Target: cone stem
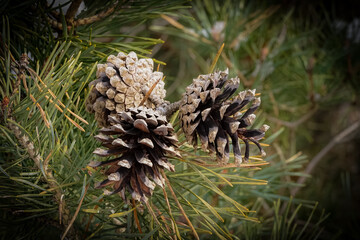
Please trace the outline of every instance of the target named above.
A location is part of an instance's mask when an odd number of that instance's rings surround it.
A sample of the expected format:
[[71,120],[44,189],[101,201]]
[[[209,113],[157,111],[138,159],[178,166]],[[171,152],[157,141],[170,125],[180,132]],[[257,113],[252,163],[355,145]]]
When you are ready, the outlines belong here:
[[175,112],[179,109],[181,102],[181,100],[178,101],[170,104],[169,104],[165,106],[159,106],[156,110],[161,113],[161,114],[166,116],[168,118]]

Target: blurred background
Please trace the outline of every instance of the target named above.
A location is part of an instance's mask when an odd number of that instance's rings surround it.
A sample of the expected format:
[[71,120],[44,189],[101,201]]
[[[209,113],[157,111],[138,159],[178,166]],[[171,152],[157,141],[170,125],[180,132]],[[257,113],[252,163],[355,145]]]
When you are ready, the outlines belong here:
[[[27,1],[12,4],[8,1],[2,1],[1,8],[2,15],[8,17],[7,23],[10,27],[14,52],[19,56],[22,51],[28,51],[34,67],[36,61],[45,62],[57,39],[73,41],[70,48],[83,50],[79,61],[84,62],[84,69],[90,70],[90,63],[105,61],[106,57],[114,52],[135,50],[140,55],[154,58],[166,76],[167,99],[172,102],[180,100],[185,88],[199,75],[208,73],[219,49],[224,46],[214,70],[224,70],[228,67],[230,77],[239,77],[241,81],[240,89],[254,89],[261,94],[262,103],[257,113],[256,126],[265,123],[271,126],[265,142],[271,143],[266,150],[270,164],[253,177],[270,181],[267,186],[256,188],[239,188],[232,198],[250,203],[246,206],[257,211],[255,215],[263,224],[252,223],[240,225],[230,221],[232,234],[248,239],[277,239],[287,239],[287,235],[279,236],[273,234],[282,227],[306,229],[311,239],[359,239],[360,219],[360,24],[360,1],[277,1],[195,0],[193,1],[175,1],[168,5],[165,1],[152,1],[155,10],[144,9],[141,1],[126,1],[118,3],[120,7],[108,18],[88,25],[80,26],[72,34],[56,29],[37,20],[39,15],[50,12],[48,4],[57,11],[66,11],[71,1]],[[98,9],[105,9],[114,4],[87,0],[82,2],[75,16],[80,18],[96,13]],[[283,221],[280,216],[288,216],[296,216],[296,222]],[[234,189],[224,187],[223,192],[231,194]],[[31,2],[37,2],[39,8],[30,8]],[[3,29],[2,40],[6,42]]]
[[[229,67],[230,76],[238,76],[241,80],[243,88],[256,88],[262,97],[261,115],[271,127],[270,132],[275,133],[281,129],[281,133],[268,150],[269,155],[275,154],[274,162],[284,161],[300,151],[308,160],[303,169],[298,169],[310,175],[301,189],[292,186],[287,189],[287,193],[297,198],[319,202],[319,208],[330,214],[324,224],[326,228],[323,236],[328,239],[359,239],[360,197],[360,149],[359,125],[360,117],[360,1],[192,1],[192,8],[182,12],[183,16],[171,19],[165,18],[152,22],[149,28],[151,35],[165,40],[164,44],[155,48],[153,56],[168,64],[162,68],[167,75],[166,82],[170,100],[179,100],[184,88],[199,74],[207,72],[221,44],[226,43],[216,68],[222,70]],[[301,182],[301,178],[294,177],[291,180]],[[282,181],[290,181],[288,177]]]

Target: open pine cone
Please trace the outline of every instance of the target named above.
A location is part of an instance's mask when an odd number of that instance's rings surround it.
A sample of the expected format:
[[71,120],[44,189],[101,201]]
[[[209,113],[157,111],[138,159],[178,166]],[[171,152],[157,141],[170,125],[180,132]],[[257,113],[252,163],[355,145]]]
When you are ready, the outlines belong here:
[[106,128],[102,128],[96,138],[101,141],[104,148],[99,148],[94,151],[95,154],[105,157],[112,156],[116,156],[113,159],[102,162],[91,162],[89,166],[94,167],[110,165],[105,174],[109,177],[99,184],[98,188],[113,184],[114,191],[111,193],[119,193],[121,197],[125,200],[125,189],[127,188],[135,200],[147,201],[147,197],[151,196],[156,185],[164,188],[164,180],[161,174],[161,169],[166,169],[170,171],[174,171],[173,165],[169,163],[165,155],[173,155],[180,156],[175,148],[178,140],[174,134],[174,130],[170,123],[167,122],[166,117],[159,114],[154,110],[144,107],[131,108],[127,111],[109,117],[109,121],[112,126]]
[[[246,162],[249,157],[249,141],[254,143],[260,150],[262,155],[266,155],[258,142],[264,136],[265,132],[269,127],[265,125],[259,129],[247,129],[252,123],[256,116],[252,113],[260,106],[260,98],[255,98],[255,90],[249,90],[240,92],[233,100],[228,100],[235,92],[238,89],[240,81],[237,77],[228,79],[228,70],[221,71],[206,75],[200,75],[198,78],[194,79],[192,84],[187,87],[181,103],[179,116],[181,120],[181,125],[188,141],[196,147],[198,136],[200,139],[203,151],[207,149],[216,153],[218,161],[223,164],[227,163],[229,159],[229,136],[232,142],[235,164],[239,166],[242,161],[241,152],[238,139],[240,138],[245,144],[245,154],[244,158]],[[253,103],[244,114],[238,112],[251,102]]]
[[164,87],[164,82],[160,80],[164,77],[162,72],[153,71],[154,64],[152,59],[138,59],[136,53],[131,52],[127,55],[121,51],[117,56],[111,55],[107,58],[107,64],[97,64],[96,80],[93,81],[88,85],[93,87],[86,101],[86,109],[90,112],[95,114],[95,118],[98,122],[100,126],[109,126],[108,116],[122,112],[132,107],[137,107],[141,102],[150,88],[157,82],[156,86],[151,93],[148,99],[145,101],[144,106],[152,108],[164,103],[164,98],[166,94]]

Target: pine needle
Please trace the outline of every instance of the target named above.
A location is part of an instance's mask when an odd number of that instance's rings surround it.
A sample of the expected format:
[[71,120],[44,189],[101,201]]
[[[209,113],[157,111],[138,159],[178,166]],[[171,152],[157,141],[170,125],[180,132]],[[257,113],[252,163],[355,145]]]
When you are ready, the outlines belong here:
[[[175,238],[175,240],[176,240],[176,232],[174,224],[173,220],[174,222],[174,220],[172,216],[172,213],[171,208],[167,194],[165,188],[163,188],[163,192],[166,203],[168,207],[170,217],[172,218],[171,221],[173,231]],[[180,239],[180,236],[179,237]]]
[[213,43],[209,40],[192,31],[191,31],[185,27],[177,21],[174,19],[170,17],[163,14],[160,14],[160,16],[170,24],[177,28],[194,37],[201,40],[202,41],[207,44],[211,44]]
[[27,85],[25,77],[26,76],[22,73],[21,73],[17,76],[22,79],[24,87],[27,93],[29,93],[29,95],[34,104],[36,104],[36,105],[40,112],[41,116],[42,117],[47,128],[50,128],[50,125],[46,117],[45,111],[43,110],[41,106],[37,101],[34,96],[30,93],[28,88]]
[[30,97],[31,99],[39,110],[42,118],[43,118],[45,124],[47,128],[50,128],[50,124],[47,119],[45,112],[42,108],[41,106],[30,92]]
[[166,229],[168,234],[170,235],[170,230],[167,223],[166,219],[159,209],[154,205],[153,207],[157,212],[160,217],[164,223]]
[[149,212],[153,217],[156,222],[164,232],[166,232],[170,234],[170,232],[166,231],[162,226],[158,219],[157,218],[157,217],[148,201],[145,201],[145,205],[146,205]]
[[210,67],[209,73],[212,73],[214,70],[216,64],[224,48],[225,44],[226,43],[223,43],[217,53]]
[[[87,233],[90,226],[92,220],[94,216],[94,213],[92,213],[89,218],[88,222],[85,228],[85,234]],[[99,207],[99,205],[95,205],[94,210],[98,209]],[[103,201],[103,199],[102,197],[99,201],[99,203]],[[85,239],[85,236],[84,237]]]
[[[141,102],[140,102],[139,106],[142,106],[145,102],[150,96],[152,91],[153,91],[157,84],[160,80],[159,78],[151,87],[147,92],[145,96]],[[165,75],[162,79],[163,82],[165,78]]]
[[79,203],[75,213],[73,217],[70,222],[61,238],[61,240],[64,240],[66,236],[74,222],[79,212],[83,201],[87,192],[89,185],[90,184],[88,184],[85,189],[84,193]]
[[[58,103],[64,108],[66,108],[66,107],[56,96],[48,87],[41,79],[35,71],[28,67],[27,69],[30,73],[31,74],[36,76],[36,77],[45,88],[47,88],[49,89],[47,89],[51,96],[55,99],[57,99]],[[86,120],[79,116],[69,109],[67,108],[67,111],[72,115],[84,123],[88,125],[89,124]],[[57,107],[59,111],[63,112],[58,105],[54,103],[55,107]],[[38,87],[40,91],[42,91],[41,87],[37,84],[37,88]],[[45,97],[52,103],[54,102],[46,96]]]
[[178,200],[174,191],[173,190],[171,185],[163,170],[161,170],[161,172],[171,193],[182,214],[188,223],[196,239],[198,240],[200,239],[196,231],[191,222],[187,216],[182,206]]

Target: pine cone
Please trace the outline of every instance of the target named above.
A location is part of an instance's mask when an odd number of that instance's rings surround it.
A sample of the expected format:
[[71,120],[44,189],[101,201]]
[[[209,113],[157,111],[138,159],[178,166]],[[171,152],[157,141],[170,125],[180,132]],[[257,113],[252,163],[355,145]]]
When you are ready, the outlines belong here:
[[104,148],[99,148],[94,151],[95,154],[105,157],[112,156],[117,156],[113,159],[102,162],[91,162],[89,166],[94,167],[110,165],[105,174],[109,177],[99,184],[98,188],[113,184],[114,190],[112,193],[119,193],[121,197],[125,200],[125,189],[127,188],[135,200],[147,201],[147,197],[151,196],[156,184],[163,188],[164,186],[164,180],[159,170],[164,168],[170,171],[174,171],[174,166],[169,162],[165,156],[166,154],[180,156],[176,149],[177,138],[174,134],[174,130],[170,123],[167,122],[166,117],[159,114],[153,110],[142,106],[137,108],[131,108],[127,111],[109,117],[109,121],[112,126],[106,128],[102,128],[96,138],[101,141]]
[[[255,98],[255,90],[249,90],[240,92],[234,99],[230,100],[229,99],[239,87],[240,80],[236,77],[228,80],[228,70],[221,71],[206,75],[201,75],[196,79],[194,79],[192,84],[186,88],[186,91],[181,101],[180,112],[181,125],[188,141],[196,147],[198,136],[200,139],[203,151],[207,149],[216,153],[218,161],[223,164],[227,163],[229,159],[229,137],[231,138],[235,160],[235,164],[239,166],[242,160],[238,137],[245,143],[245,162],[249,157],[249,141],[253,142],[260,150],[262,155],[266,155],[258,142],[263,137],[265,132],[269,127],[266,125],[259,129],[247,129],[252,123],[256,116],[252,113],[257,109],[260,104],[260,98]],[[252,104],[244,114],[238,113],[241,109],[252,102]]]
[[147,107],[152,108],[164,103],[164,98],[166,94],[164,87],[164,82],[160,80],[164,77],[162,72],[153,72],[153,68],[154,64],[152,59],[138,59],[136,53],[131,52],[127,55],[121,51],[117,56],[111,55],[107,58],[107,64],[98,64],[97,67],[96,80],[93,81],[88,85],[93,87],[86,101],[86,109],[90,112],[95,114],[95,118],[98,122],[100,126],[109,126],[108,116],[125,111],[132,107],[138,107],[141,102],[152,85],[158,82],[152,92],[150,96],[144,104]]

